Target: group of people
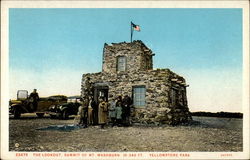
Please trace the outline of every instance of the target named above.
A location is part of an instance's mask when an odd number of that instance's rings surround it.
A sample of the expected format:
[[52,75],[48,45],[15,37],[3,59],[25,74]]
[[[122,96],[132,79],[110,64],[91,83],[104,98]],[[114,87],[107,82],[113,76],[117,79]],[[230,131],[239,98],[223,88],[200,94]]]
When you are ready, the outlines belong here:
[[122,99],[122,96],[118,96],[115,102],[113,99],[110,103],[109,108],[109,114],[110,120],[112,124],[112,126],[116,126],[114,125],[120,126],[124,125],[125,126],[129,126],[130,124],[130,117],[132,101],[130,97],[128,95],[124,95],[126,96]]
[[79,125],[81,125],[85,128],[89,125],[100,125],[101,127],[102,128],[110,122],[112,126],[129,126],[130,124],[130,116],[132,101],[130,97],[126,95],[123,99],[122,96],[118,96],[116,99],[112,99],[109,103],[105,98],[106,97],[99,97],[98,102],[97,104],[92,96],[89,100],[89,98],[85,96],[84,96],[82,100],[82,104],[79,108],[79,112],[77,113],[81,116],[80,117]]
[[130,124],[130,113],[132,103],[132,99],[127,95],[125,95],[122,99],[122,96],[119,96],[110,100],[110,102],[109,103],[107,97],[101,96],[97,99],[94,99],[93,95],[93,86],[91,82],[90,81],[90,77],[86,77],[85,81],[85,85],[84,92],[82,99],[82,104],[79,108],[78,115],[79,113],[80,118],[79,125],[81,125],[86,128],[89,125],[100,125],[102,129],[109,122],[114,126],[129,126]]

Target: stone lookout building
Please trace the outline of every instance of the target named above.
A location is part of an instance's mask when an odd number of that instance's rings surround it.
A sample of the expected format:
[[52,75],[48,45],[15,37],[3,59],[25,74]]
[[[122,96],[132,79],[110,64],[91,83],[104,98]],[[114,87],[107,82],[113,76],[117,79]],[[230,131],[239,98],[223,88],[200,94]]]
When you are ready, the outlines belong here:
[[99,96],[104,96],[108,100],[115,98],[119,95],[123,96],[127,95],[131,97],[133,101],[133,107],[131,111],[132,122],[141,123],[168,124],[172,124],[172,125],[186,122],[192,119],[188,108],[186,92],[186,83],[184,78],[171,71],[168,69],[159,69],[153,70],[153,57],[154,55],[150,49],[141,41],[134,41],[130,43],[123,42],[121,43],[104,44],[103,53],[103,57],[102,72],[83,74],[82,81],[82,89],[81,94],[84,95],[86,77],[90,77],[90,80],[93,84],[93,93],[95,101],[97,101]]

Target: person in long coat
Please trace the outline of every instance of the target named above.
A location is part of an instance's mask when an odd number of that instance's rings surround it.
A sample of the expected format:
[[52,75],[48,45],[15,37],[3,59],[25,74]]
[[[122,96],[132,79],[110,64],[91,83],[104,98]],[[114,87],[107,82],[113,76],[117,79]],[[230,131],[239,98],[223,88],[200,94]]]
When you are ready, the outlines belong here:
[[98,123],[98,105],[94,99],[93,96],[90,104],[93,110],[92,112],[93,118],[93,125],[97,125]]
[[115,109],[116,115],[116,122],[118,125],[119,126],[123,125],[122,124],[122,103],[121,102],[117,102],[116,105],[116,111]]
[[103,96],[101,99],[100,97],[100,102],[98,108],[98,119],[99,123],[101,126],[101,128],[104,128],[104,126],[107,122],[107,118],[108,114],[107,116],[108,108],[108,103],[104,100]]
[[109,117],[111,121],[112,125],[112,128],[115,124],[116,116],[116,109],[115,111],[116,107],[115,102],[114,100],[111,100],[109,108]]
[[130,124],[130,111],[131,113],[130,109],[131,111],[132,99],[127,95],[126,94],[122,101],[123,106],[122,104],[123,111],[122,120],[123,118],[124,125],[129,126]]
[[91,105],[93,99],[91,99],[91,100],[88,107],[88,123],[89,125],[93,125],[93,109]]

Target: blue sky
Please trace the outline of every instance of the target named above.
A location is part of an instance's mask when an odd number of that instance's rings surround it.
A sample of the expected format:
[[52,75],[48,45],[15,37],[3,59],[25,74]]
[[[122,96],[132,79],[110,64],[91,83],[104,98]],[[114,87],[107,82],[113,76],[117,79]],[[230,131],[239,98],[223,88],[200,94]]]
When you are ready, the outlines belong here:
[[212,111],[241,111],[242,69],[242,9],[176,9],[172,8],[156,9],[134,9],[10,9],[9,16],[9,21],[10,25],[9,32],[10,44],[9,48],[10,84],[10,95],[15,97],[17,89],[26,89],[30,91],[34,88],[37,88],[41,96],[48,96],[52,94],[59,94],[74,95],[79,94],[81,75],[88,72],[97,72],[101,71],[102,59],[102,51],[104,43],[130,41],[130,20],[141,26],[141,32],[134,32],[133,40],[141,40],[156,54],[154,58],[154,68],[168,68],[177,73],[185,77],[190,86],[188,89],[189,106],[191,111],[201,110]]

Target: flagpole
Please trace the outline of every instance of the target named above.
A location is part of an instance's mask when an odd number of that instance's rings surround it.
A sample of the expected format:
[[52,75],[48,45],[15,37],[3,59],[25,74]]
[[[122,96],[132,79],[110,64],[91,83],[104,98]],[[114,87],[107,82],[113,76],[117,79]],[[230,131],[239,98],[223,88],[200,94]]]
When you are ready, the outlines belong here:
[[132,44],[132,40],[133,32],[132,21],[131,22],[131,42]]

